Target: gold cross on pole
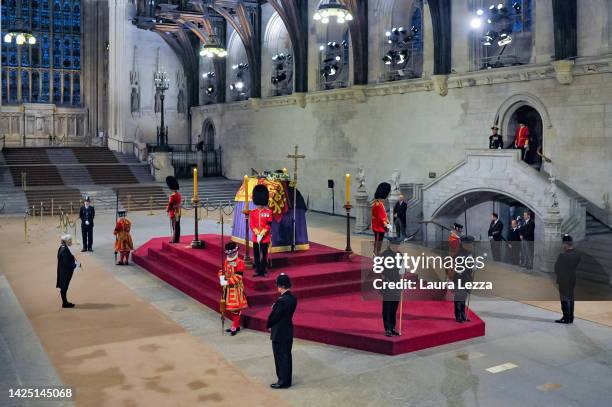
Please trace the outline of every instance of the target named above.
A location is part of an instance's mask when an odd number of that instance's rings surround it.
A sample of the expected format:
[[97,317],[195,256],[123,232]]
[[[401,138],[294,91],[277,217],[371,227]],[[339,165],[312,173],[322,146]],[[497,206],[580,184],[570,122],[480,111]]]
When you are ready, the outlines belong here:
[[297,197],[297,179],[298,163],[298,159],[304,159],[305,155],[298,154],[298,145],[295,146],[294,154],[287,155],[287,158],[290,158],[294,160],[293,190],[293,208],[292,231],[292,240],[291,251],[294,252],[296,247],[296,219]]
[[293,173],[294,188],[297,184],[297,180],[298,164],[298,159],[303,159],[307,156],[298,154],[298,145],[295,145],[294,150],[294,154],[291,154],[287,155],[287,158],[290,158],[294,160],[294,175]]

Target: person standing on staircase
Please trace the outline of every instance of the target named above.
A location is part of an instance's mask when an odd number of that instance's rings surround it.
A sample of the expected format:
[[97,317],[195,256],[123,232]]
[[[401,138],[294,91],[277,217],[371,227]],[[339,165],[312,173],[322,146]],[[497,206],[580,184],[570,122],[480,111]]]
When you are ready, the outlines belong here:
[[180,193],[178,192],[179,188],[179,184],[176,178],[172,176],[168,176],[166,179],[166,183],[168,187],[172,192],[169,198],[169,201],[166,210],[170,219],[171,229],[171,239],[170,243],[179,243],[180,239],[180,230],[181,208],[182,198]]
[[573,248],[573,240],[570,235],[566,234],[562,238],[563,252],[559,255],[554,268],[560,296],[561,307],[563,315],[561,319],[554,321],[557,323],[569,324],[573,323],[574,317],[574,290],[576,282],[576,271],[581,260],[581,255]]
[[90,203],[90,197],[86,196],[84,200],[83,206],[81,206],[79,213],[79,217],[81,221],[82,241],[82,252],[87,252],[85,251],[93,252],[92,246],[93,238],[93,231],[94,223],[95,211],[94,207]]
[[530,147],[529,142],[530,137],[529,130],[525,123],[519,122],[519,126],[516,132],[514,144],[516,149],[521,149],[521,159],[526,162],[527,157],[527,153]]

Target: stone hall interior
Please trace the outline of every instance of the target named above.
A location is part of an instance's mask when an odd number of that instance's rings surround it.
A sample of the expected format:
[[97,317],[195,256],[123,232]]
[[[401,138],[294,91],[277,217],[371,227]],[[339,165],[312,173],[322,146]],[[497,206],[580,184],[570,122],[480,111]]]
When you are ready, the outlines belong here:
[[363,406],[606,406],[612,396],[612,0],[0,0],[0,406]]

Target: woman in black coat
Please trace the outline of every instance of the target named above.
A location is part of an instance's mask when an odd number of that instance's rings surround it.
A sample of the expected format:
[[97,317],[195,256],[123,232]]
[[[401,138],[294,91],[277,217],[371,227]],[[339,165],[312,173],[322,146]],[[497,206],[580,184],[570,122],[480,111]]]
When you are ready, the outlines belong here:
[[71,235],[64,235],[61,239],[61,245],[58,250],[57,276],[56,288],[60,288],[60,293],[62,300],[62,308],[72,308],[76,305],[67,301],[67,291],[75,268],[80,267],[80,263],[75,258],[70,249],[72,243],[72,239]]

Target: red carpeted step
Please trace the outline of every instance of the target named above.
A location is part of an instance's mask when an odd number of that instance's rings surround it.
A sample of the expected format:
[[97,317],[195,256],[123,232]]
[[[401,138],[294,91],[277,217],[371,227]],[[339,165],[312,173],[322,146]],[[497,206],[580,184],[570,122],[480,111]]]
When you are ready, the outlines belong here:
[[[217,274],[219,268],[218,264],[208,264],[197,267],[185,260],[185,256],[180,256],[168,250],[161,250],[149,249],[148,256],[166,269],[168,273],[179,273],[187,279],[195,282],[210,291],[219,291],[219,286]],[[342,293],[360,291],[361,285],[360,274],[354,275],[352,279],[332,282],[327,281],[316,284],[301,284],[299,278],[293,278],[294,274],[291,270],[294,292],[302,298],[331,295]],[[274,283],[275,277],[268,277],[264,279],[251,277],[248,273],[245,277],[245,282],[250,282],[256,287],[246,290],[248,300],[250,305],[271,304],[279,296]],[[163,243],[164,248],[169,247]]]
[[[298,306],[294,319],[295,333],[296,337],[339,346],[392,355],[415,351],[484,335],[484,324],[474,313],[470,312],[471,322],[460,324],[455,322],[453,314],[453,302],[429,301],[404,302],[402,336],[389,338],[384,335],[381,316],[381,301],[363,301],[359,294],[338,295],[332,300],[328,298],[298,299]],[[243,325],[251,329],[264,330],[270,307],[251,307],[243,315]]]
[[[458,324],[454,321],[452,301],[405,301],[403,336],[389,338],[384,336],[381,318],[381,301],[376,297],[372,300],[362,299],[360,274],[354,274],[353,266],[358,273],[362,262],[367,263],[368,259],[357,256],[348,260],[341,251],[341,261],[320,263],[303,254],[301,259],[293,259],[299,253],[285,254],[287,266],[273,271],[269,277],[259,280],[246,275],[245,280],[250,308],[243,313],[243,326],[264,331],[271,303],[279,296],[273,284],[276,273],[284,270],[292,277],[294,285],[292,290],[299,300],[294,320],[296,337],[334,345],[393,355],[441,345],[484,335],[484,323],[474,314],[470,312],[471,323]],[[221,291],[216,274],[221,261],[220,237],[207,235],[203,238],[209,244],[204,250],[193,250],[187,247],[192,238],[187,236],[179,244],[167,244],[167,237],[153,239],[133,252],[134,262],[181,291],[217,311]],[[330,252],[335,249],[313,244],[318,253]],[[411,299],[420,297],[418,292],[409,294]],[[343,266],[347,267],[344,273],[340,271]]]
[[[274,262],[267,277],[253,278],[250,268],[245,275],[245,286],[250,289],[259,290],[275,290],[275,278],[279,273],[290,270],[290,274],[295,285],[313,285],[361,279],[361,261],[357,260],[347,260],[325,263],[290,265],[281,266]],[[163,243],[161,252],[168,252],[178,256],[187,265],[197,268],[209,268],[215,271],[220,270],[221,254],[219,248],[209,244],[204,250],[185,250],[185,244],[175,244]]]

